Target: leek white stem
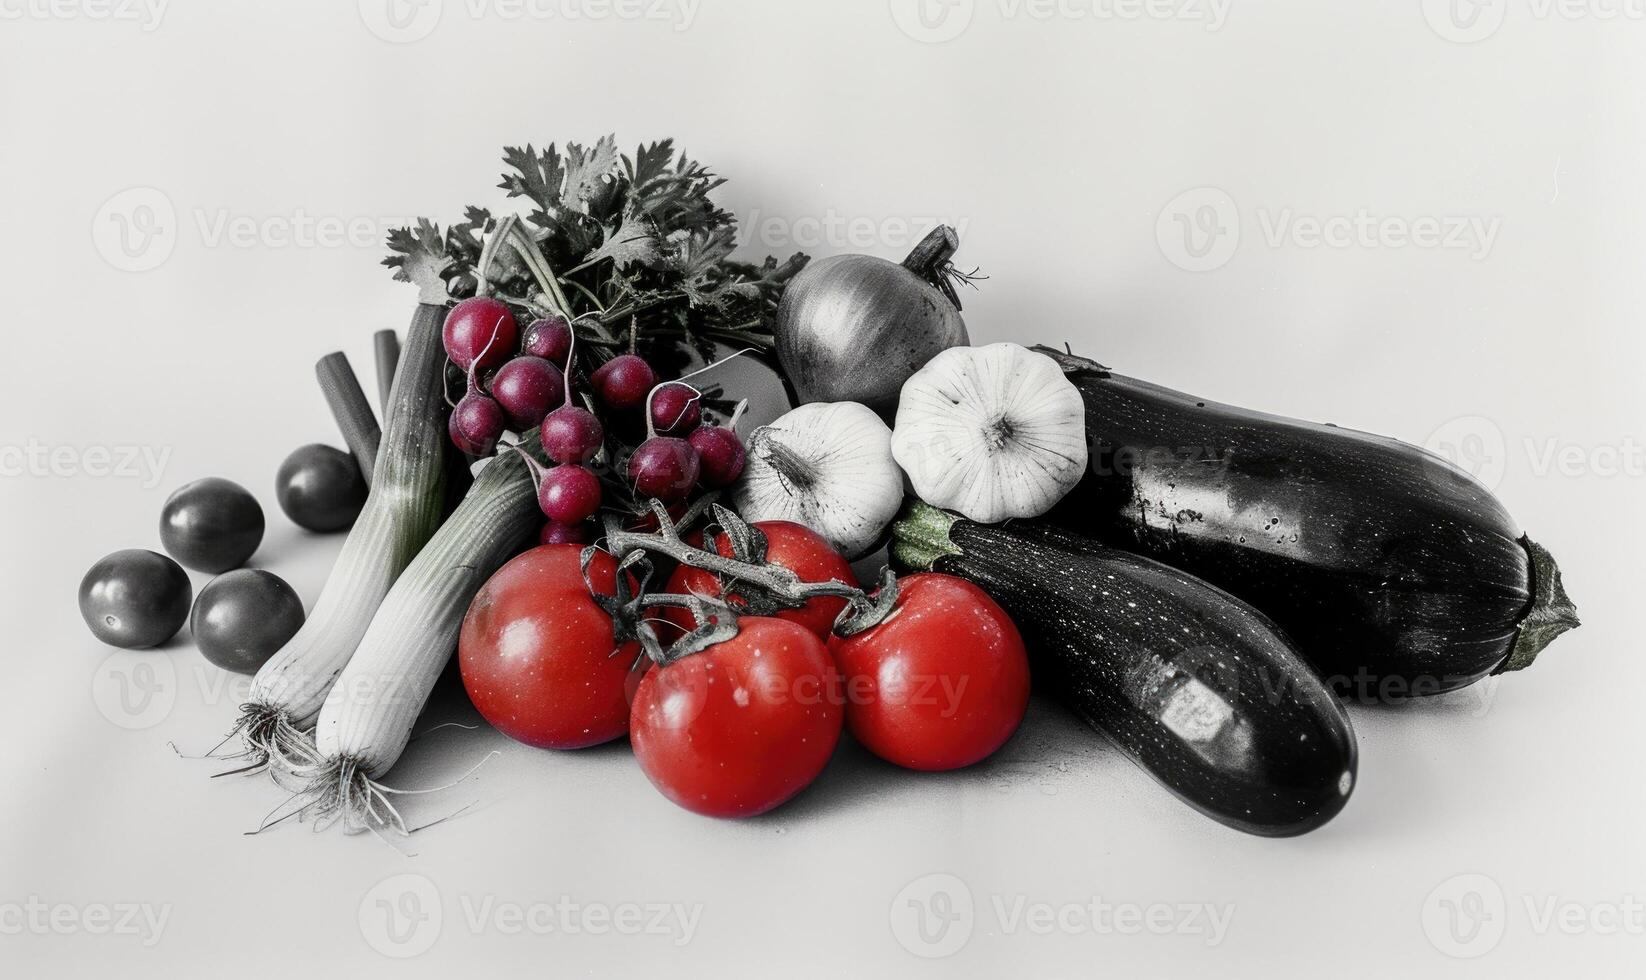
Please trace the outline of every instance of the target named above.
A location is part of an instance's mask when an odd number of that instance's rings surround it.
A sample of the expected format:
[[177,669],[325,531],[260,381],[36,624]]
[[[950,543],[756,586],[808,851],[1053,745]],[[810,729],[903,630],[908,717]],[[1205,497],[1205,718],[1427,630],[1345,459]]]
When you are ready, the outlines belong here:
[[[399,759],[433,688],[453,650],[468,606],[487,578],[527,544],[542,521],[526,462],[512,452],[490,460],[466,498],[395,583],[325,701],[315,731],[316,761],[303,774],[319,820],[340,816],[352,827],[383,827],[389,815],[372,808],[388,805],[373,791],[387,791],[376,782]],[[527,448],[537,449],[534,437]]]
[[440,334],[446,307],[423,303],[414,317],[391,395],[391,406],[369,497],[345,543],[328,581],[303,627],[256,675],[238,727],[247,742],[246,754],[255,761],[307,762],[309,751],[295,734],[314,723],[336,678],[352,656],[391,586],[438,527],[444,492],[443,353]]

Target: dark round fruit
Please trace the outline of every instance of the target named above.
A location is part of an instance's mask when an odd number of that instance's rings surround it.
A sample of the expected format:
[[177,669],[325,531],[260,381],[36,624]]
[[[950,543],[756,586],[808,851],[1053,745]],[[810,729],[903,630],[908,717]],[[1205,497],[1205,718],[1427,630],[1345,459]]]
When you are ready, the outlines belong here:
[[252,675],[297,633],[305,619],[302,602],[294,589],[277,575],[260,569],[239,569],[216,577],[204,587],[194,605],[190,620],[191,631],[202,655],[221,669]]
[[579,464],[562,464],[548,469],[542,474],[538,495],[540,510],[551,521],[573,525],[586,520],[597,512],[603,499],[603,491],[598,477],[589,469]]
[[707,489],[720,489],[735,483],[741,475],[746,463],[746,449],[734,431],[726,427],[711,426],[696,429],[687,438],[688,443],[698,452],[700,459],[699,482]]
[[443,326],[443,345],[451,361],[466,372],[473,365],[483,368],[500,365],[514,355],[518,337],[517,322],[506,304],[489,297],[471,297],[456,304],[448,314]]
[[468,455],[476,457],[490,456],[495,450],[505,425],[504,413],[496,401],[481,393],[472,391],[461,399],[453,410],[448,423],[448,433],[454,445]]
[[659,387],[650,396],[653,427],[658,434],[684,436],[697,428],[701,421],[701,394],[696,388],[681,382],[668,382]]
[[528,355],[514,358],[502,366],[490,380],[491,396],[502,408],[511,429],[522,433],[539,426],[548,412],[559,405],[564,399],[563,378],[560,369],[543,358]]
[[666,504],[682,500],[688,495],[697,482],[700,470],[700,462],[697,451],[684,439],[659,436],[647,440],[636,449],[629,462],[629,473],[636,492],[642,498],[654,498]]
[[565,367],[571,348],[573,335],[571,326],[565,319],[556,315],[534,321],[526,328],[522,340],[522,354],[543,358],[558,367]]
[[618,410],[625,410],[642,406],[651,390],[659,382],[656,373],[644,359],[635,354],[622,354],[605,363],[591,375],[590,382],[597,397],[607,407]]
[[163,507],[160,523],[160,537],[165,550],[186,568],[216,574],[238,567],[252,557],[261,541],[266,526],[263,511],[251,493],[237,483],[219,478],[206,478],[189,483],[172,494]]
[[132,549],[115,552],[98,561],[81,580],[78,599],[80,612],[89,629],[99,640],[113,646],[131,649],[155,647],[173,638],[188,618],[193,589],[187,574],[178,563],[163,555],[148,550]]
[[552,411],[544,420],[540,432],[540,440],[545,453],[550,459],[558,463],[586,463],[597,455],[603,445],[604,431],[601,422],[594,414],[583,408],[573,405],[566,405]]
[[353,456],[349,453],[324,444],[309,444],[294,450],[281,465],[276,476],[277,501],[280,508],[292,522],[309,531],[324,533],[346,530],[353,525],[368,496],[368,487]]
[[546,522],[540,532],[540,545],[567,544],[586,544],[594,538],[595,526],[590,522],[584,521],[573,524],[567,524],[551,520]]

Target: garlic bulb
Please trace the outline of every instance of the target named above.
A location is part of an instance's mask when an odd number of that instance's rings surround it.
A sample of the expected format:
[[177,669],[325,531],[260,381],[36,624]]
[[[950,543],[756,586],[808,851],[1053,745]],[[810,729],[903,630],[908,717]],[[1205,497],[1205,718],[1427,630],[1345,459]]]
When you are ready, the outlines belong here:
[[1088,460],[1083,399],[1054,360],[1016,344],[1000,343],[982,347],[949,349],[937,355],[903,386],[891,452],[923,500],[981,523],[1039,516],[1052,508],[1083,476]]
[[857,558],[871,550],[900,508],[903,497],[903,477],[891,454],[891,432],[875,412],[856,402],[804,404],[754,432],[750,438],[746,468],[733,493],[737,512],[745,521],[782,520],[803,524],[820,534],[848,558]]

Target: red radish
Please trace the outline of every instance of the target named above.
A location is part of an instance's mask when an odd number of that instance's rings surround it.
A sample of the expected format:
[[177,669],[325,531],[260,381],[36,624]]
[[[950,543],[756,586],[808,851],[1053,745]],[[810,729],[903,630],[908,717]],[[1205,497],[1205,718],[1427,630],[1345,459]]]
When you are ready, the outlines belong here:
[[529,355],[514,358],[502,366],[491,379],[490,393],[503,410],[512,429],[520,433],[538,427],[550,410],[561,404],[563,397],[563,378],[560,370],[547,360]]
[[474,367],[496,367],[512,355],[518,339],[518,324],[506,304],[491,297],[473,297],[457,303],[448,314],[443,326],[443,343],[449,359],[467,373]]
[[563,464],[543,470],[538,487],[538,501],[543,514],[552,521],[568,524],[581,522],[593,516],[601,505],[603,494],[598,477],[586,467],[576,464]]
[[573,405],[565,405],[550,413],[543,421],[540,436],[544,450],[550,459],[558,463],[586,463],[597,455],[603,443],[604,431],[599,419],[586,409]]
[[741,475],[746,462],[746,450],[736,433],[728,427],[709,426],[696,429],[687,438],[688,443],[696,450],[700,458],[700,482],[705,488],[714,489],[724,488],[736,482]]
[[654,429],[658,434],[683,436],[697,428],[701,421],[701,394],[695,387],[679,382],[665,382],[651,396],[650,414]]
[[593,537],[593,525],[587,521],[570,524],[550,520],[545,523],[540,533],[540,545],[569,544],[587,544]]
[[590,380],[596,395],[602,403],[613,409],[624,410],[641,406],[658,382],[656,372],[646,361],[634,354],[623,354],[610,360],[591,375]]
[[565,464],[589,462],[600,452],[604,441],[604,428],[596,415],[573,402],[571,387],[575,341],[574,335],[569,342],[567,354],[567,368],[563,375],[563,405],[552,412],[543,420],[540,432],[540,441],[546,455],[555,462]]
[[637,494],[643,497],[653,497],[666,504],[684,499],[696,484],[700,470],[700,461],[696,450],[684,439],[666,436],[653,436],[640,445],[631,457],[629,463],[629,473]]
[[528,355],[542,358],[557,366],[567,365],[572,344],[572,328],[565,319],[556,314],[535,321],[526,328],[522,340],[522,353]]
[[504,413],[496,401],[477,390],[470,390],[453,409],[448,426],[448,432],[454,444],[467,455],[478,457],[491,456],[505,427]]

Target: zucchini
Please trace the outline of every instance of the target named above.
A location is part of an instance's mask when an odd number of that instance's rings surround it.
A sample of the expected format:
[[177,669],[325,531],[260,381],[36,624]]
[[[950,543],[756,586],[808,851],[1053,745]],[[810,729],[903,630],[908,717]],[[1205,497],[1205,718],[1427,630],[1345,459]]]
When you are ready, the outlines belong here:
[[1087,476],[1048,517],[1069,529],[1160,560],[1228,590],[1273,617],[1338,693],[1361,701],[1388,701],[1455,690],[1498,672],[1524,668],[1559,634],[1579,624],[1550,553],[1525,537],[1495,497],[1472,477],[1438,456],[1394,439],[1222,405],[1112,373],[1094,362],[1041,346],[1039,350],[1060,362],[1085,399],[1090,461]]
[[1178,797],[1214,820],[1248,833],[1277,837],[1301,834],[1323,825],[1343,808],[1356,782],[1357,749],[1350,722],[1342,707],[1268,618],[1226,592],[1151,559],[1113,549],[1036,521],[984,526],[914,501],[893,526],[892,560],[906,570],[933,570],[966,578],[981,587],[1008,611],[1028,642],[1036,683],[1063,701]]

